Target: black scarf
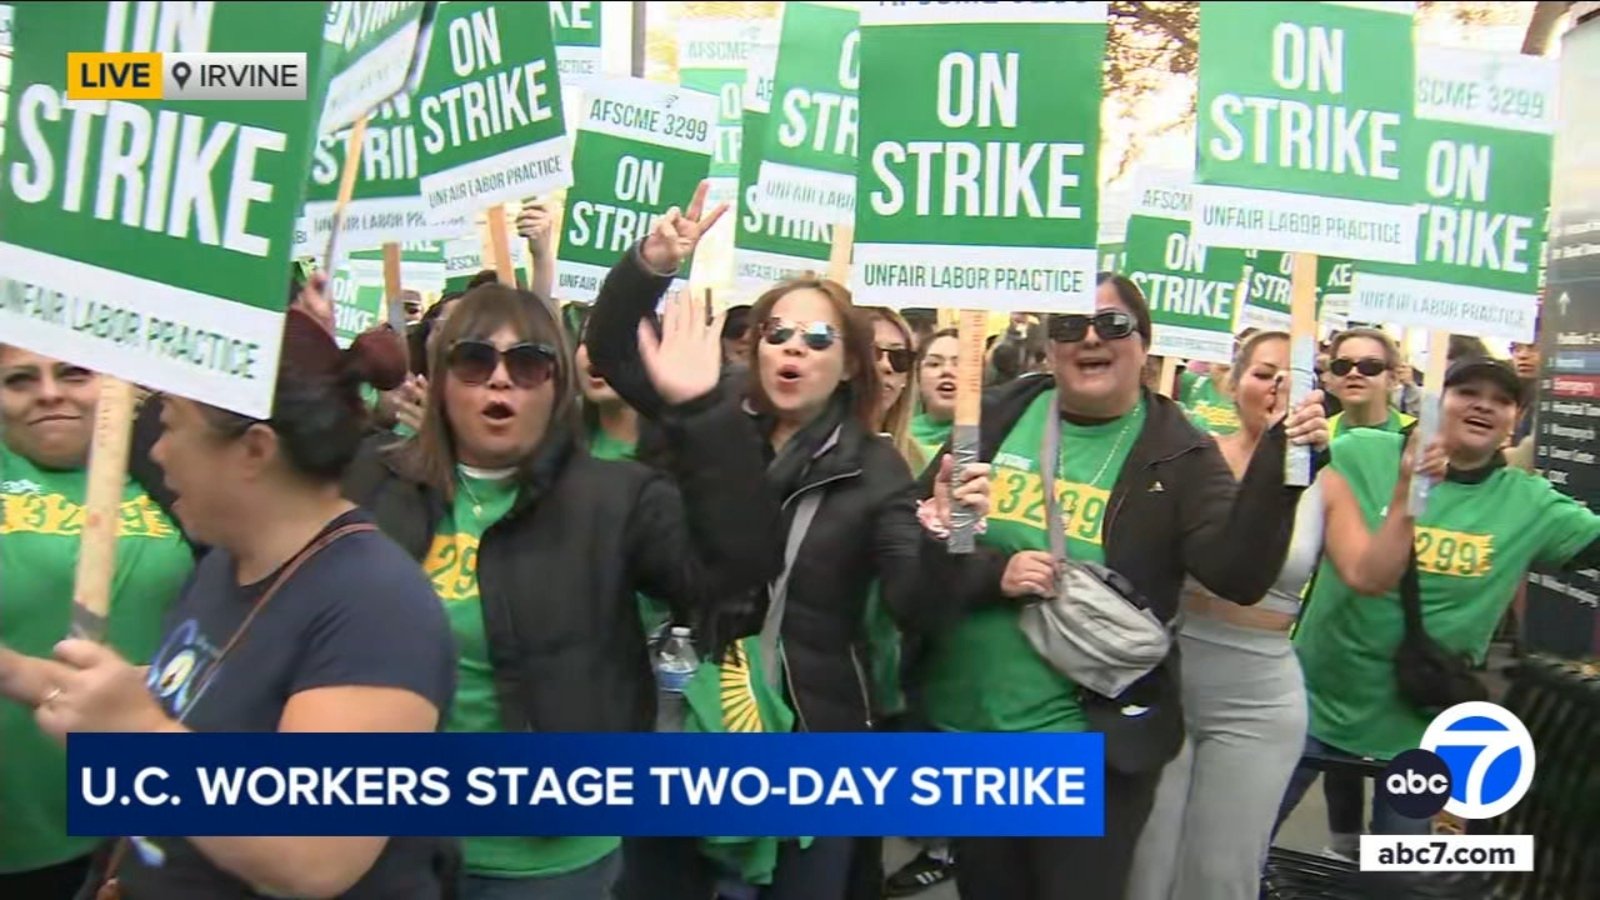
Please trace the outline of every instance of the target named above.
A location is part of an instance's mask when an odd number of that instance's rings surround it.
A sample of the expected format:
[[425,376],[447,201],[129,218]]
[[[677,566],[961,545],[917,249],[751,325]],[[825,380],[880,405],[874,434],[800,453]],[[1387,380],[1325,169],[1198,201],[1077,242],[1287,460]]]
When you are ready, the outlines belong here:
[[[794,434],[782,448],[769,459],[766,476],[768,483],[778,489],[781,498],[787,498],[802,487],[815,459],[850,415],[851,405],[851,391],[846,385],[835,391],[820,414]],[[770,449],[770,437],[777,423],[775,418],[769,415],[758,415],[758,421]]]

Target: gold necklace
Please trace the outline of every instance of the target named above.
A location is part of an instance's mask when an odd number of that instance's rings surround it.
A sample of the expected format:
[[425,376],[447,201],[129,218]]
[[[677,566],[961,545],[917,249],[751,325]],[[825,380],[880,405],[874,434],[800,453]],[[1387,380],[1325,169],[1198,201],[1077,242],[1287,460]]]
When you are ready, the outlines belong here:
[[[1124,416],[1123,424],[1112,447],[1105,457],[1095,475],[1087,485],[1095,488],[1105,474],[1111,462],[1117,455],[1132,423],[1132,412]],[[1069,527],[1075,515],[1076,507],[1076,499],[1071,506],[1063,511],[1063,527]],[[1058,470],[1064,477],[1065,469],[1064,453],[1066,448],[1066,442],[1062,440],[1057,462]]]

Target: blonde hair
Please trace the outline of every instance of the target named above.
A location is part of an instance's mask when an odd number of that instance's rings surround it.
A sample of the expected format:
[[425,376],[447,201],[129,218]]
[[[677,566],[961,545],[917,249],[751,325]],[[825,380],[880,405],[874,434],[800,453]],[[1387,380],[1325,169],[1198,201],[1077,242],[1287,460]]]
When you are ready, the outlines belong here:
[[[910,426],[914,407],[919,396],[918,381],[918,367],[914,361],[906,373],[906,385],[896,400],[885,413],[880,423],[880,431],[886,433],[914,473],[920,472],[926,462],[912,435]],[[914,332],[901,315],[889,308],[873,307],[865,310],[871,319],[884,321],[895,327],[900,333],[908,351],[916,357],[916,345]]]

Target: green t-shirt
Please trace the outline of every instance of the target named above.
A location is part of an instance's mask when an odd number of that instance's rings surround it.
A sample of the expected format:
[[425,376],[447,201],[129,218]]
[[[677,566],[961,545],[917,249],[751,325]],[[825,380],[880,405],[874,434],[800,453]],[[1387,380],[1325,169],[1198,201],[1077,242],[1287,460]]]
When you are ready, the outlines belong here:
[[590,433],[589,442],[589,449],[590,455],[597,459],[617,461],[622,460],[631,460],[635,458],[636,444],[613,437],[602,429],[597,428]]
[[1368,428],[1380,431],[1397,433],[1409,426],[1416,421],[1415,417],[1390,407],[1385,421],[1377,425],[1366,426],[1347,424],[1346,412],[1338,413],[1328,419],[1330,438],[1336,438],[1344,433],[1362,428]]
[[[1432,488],[1427,509],[1417,523],[1415,540],[1423,618],[1429,635],[1444,646],[1481,660],[1522,576],[1532,564],[1562,565],[1600,535],[1600,518],[1538,476],[1502,466],[1477,485],[1445,480]],[[1385,760],[1418,745],[1429,720],[1411,709],[1397,694],[1392,659],[1404,630],[1398,590],[1380,598],[1358,595],[1345,586],[1325,557],[1295,639],[1309,694],[1312,736],[1344,751]],[[1348,481],[1369,528],[1376,529],[1383,519],[1397,478],[1403,440],[1399,434],[1364,428],[1350,431],[1332,445],[1332,467]]]
[[932,464],[939,451],[949,439],[952,427],[952,421],[936,421],[925,411],[918,411],[911,421],[911,430],[912,438],[926,464]]
[[[480,601],[477,573],[478,546],[485,531],[512,508],[518,492],[511,478],[480,478],[458,469],[455,501],[442,520],[423,566],[446,610],[458,648],[458,686],[444,727],[449,732],[494,733],[503,729],[494,683]],[[463,840],[464,867],[470,874],[494,877],[547,877],[573,871],[596,862],[621,845],[617,837],[470,837]]]
[[1192,422],[1202,430],[1215,435],[1225,435],[1235,433],[1240,427],[1235,402],[1220,390],[1213,378],[1186,372],[1180,378],[1180,402],[1186,409]]
[[[50,657],[54,645],[68,634],[86,487],[86,472],[43,470],[0,444],[0,643],[27,656]],[[67,781],[64,748],[38,730],[29,708],[0,698],[0,874],[55,865],[91,851],[96,839],[66,836]],[[110,645],[134,664],[147,664],[159,644],[163,613],[179,593],[193,566],[192,553],[171,521],[131,478],[124,489],[107,634]]]
[[[1020,603],[1006,603],[978,608],[932,642],[924,697],[931,723],[944,730],[1021,732],[1082,731],[1087,725],[1072,682],[1049,666],[1031,647],[1018,625]],[[1056,490],[1067,536],[1067,554],[1080,561],[1103,563],[1102,526],[1110,493],[1146,418],[1144,401],[1128,414],[1108,423],[1084,426],[1062,421]],[[1009,555],[1024,550],[1049,551],[1044,497],[1038,457],[1049,405],[1057,402],[1054,389],[1037,397],[1005,438],[993,460],[991,508],[982,542]]]

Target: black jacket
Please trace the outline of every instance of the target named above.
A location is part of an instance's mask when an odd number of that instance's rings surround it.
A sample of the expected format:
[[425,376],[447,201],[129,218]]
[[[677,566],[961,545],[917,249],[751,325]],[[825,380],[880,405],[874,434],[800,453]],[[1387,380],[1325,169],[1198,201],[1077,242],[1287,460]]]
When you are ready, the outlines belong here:
[[[672,480],[637,463],[595,460],[570,435],[553,432],[521,475],[521,491],[511,511],[484,534],[479,548],[478,575],[483,619],[501,714],[507,731],[633,731],[653,729],[656,690],[634,592],[642,592],[669,603],[685,622],[722,597],[748,597],[782,565],[776,503],[765,504],[758,489],[763,476],[761,451],[745,422],[714,393],[668,412],[664,422],[678,458],[688,461]],[[403,447],[380,450],[375,440],[346,477],[346,495],[372,512],[382,529],[420,561],[426,554],[449,501],[409,471]]]
[[[1276,580],[1289,547],[1295,509],[1301,489],[1284,486],[1285,438],[1281,425],[1264,435],[1242,480],[1236,481],[1214,442],[1194,427],[1177,403],[1146,390],[1147,415],[1111,493],[1102,532],[1106,566],[1127,577],[1163,621],[1175,618],[1185,575],[1191,574],[1218,596],[1246,605],[1258,602]],[[1113,700],[1084,692],[1081,697],[1092,728],[1107,731],[1107,762],[1131,771],[1146,771],[1165,763],[1182,745],[1182,724],[1176,648],[1166,664]],[[982,409],[980,459],[990,460],[1032,401],[1055,384],[1050,375],[1030,375],[988,392]],[[980,545],[972,566],[950,585],[965,607],[1020,602],[1003,596],[1000,586],[1009,555]],[[1129,705],[1153,710],[1142,717],[1125,714]]]
[[[873,727],[864,623],[865,600],[874,582],[879,583],[885,605],[903,629],[932,628],[955,613],[942,584],[969,559],[949,555],[944,546],[926,535],[916,517],[917,488],[904,460],[888,442],[848,417],[816,451],[797,488],[782,500],[785,534],[799,498],[814,489],[826,492],[791,571],[781,637],[789,699],[797,712],[798,728],[810,731],[849,731]],[[632,251],[610,272],[590,315],[587,337],[590,358],[621,397],[647,417],[658,413],[662,403],[645,374],[637,352],[637,322],[652,311],[671,279],[647,274]],[[757,419],[743,410],[742,392],[726,391],[728,412],[745,419],[750,435],[760,435]],[[745,620],[740,630],[748,634],[759,629],[758,620]],[[729,372],[725,387],[750,376]]]

